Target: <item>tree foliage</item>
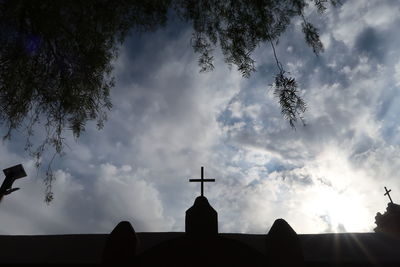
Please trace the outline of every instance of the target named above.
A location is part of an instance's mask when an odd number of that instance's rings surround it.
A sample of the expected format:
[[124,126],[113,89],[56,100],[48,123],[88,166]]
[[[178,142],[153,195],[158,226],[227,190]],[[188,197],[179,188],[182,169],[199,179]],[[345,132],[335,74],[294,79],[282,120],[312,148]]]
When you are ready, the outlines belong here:
[[[278,71],[274,85],[274,91],[279,100],[283,115],[292,127],[305,110],[305,104],[298,93],[296,80],[292,77],[288,77],[277,57],[274,45],[296,15],[303,19],[302,28],[306,43],[311,46],[316,55],[323,51],[317,28],[305,19],[304,10],[309,4],[314,5],[321,14],[327,9],[328,0],[229,0],[225,1],[213,0],[121,0],[117,1],[107,0],[64,1],[42,0],[35,1],[21,0],[0,0],[0,122],[7,130],[3,138],[10,138],[14,130],[22,130],[28,135],[26,148],[35,159],[39,168],[43,153],[49,146],[54,148],[56,154],[62,154],[64,144],[63,133],[70,129],[77,139],[88,121],[95,120],[100,129],[106,119],[106,113],[112,106],[109,94],[114,82],[112,75],[112,61],[117,55],[119,46],[130,31],[151,31],[167,23],[168,11],[174,11],[180,18],[193,26],[193,35],[191,41],[194,51],[199,54],[200,71],[209,71],[213,69],[213,51],[218,47],[222,50],[226,63],[231,66],[236,66],[244,77],[248,77],[257,69],[252,54],[261,43],[269,42],[273,49]],[[35,125],[43,123],[46,133],[42,143],[34,146],[30,140]],[[50,202],[52,198],[51,185],[54,178],[49,163],[45,180],[46,188],[46,201]],[[333,5],[337,4],[337,0],[329,0]]]
[[[0,123],[4,124],[8,130],[3,138],[10,138],[12,131],[21,128],[28,134],[26,148],[32,156],[36,158],[36,163],[39,167],[44,150],[49,146],[54,148],[56,154],[61,154],[64,146],[63,132],[67,129],[71,131],[78,138],[88,120],[97,120],[97,125],[100,129],[106,119],[106,112],[112,105],[108,94],[115,83],[111,75],[112,67],[111,63],[117,54],[118,44],[122,42],[131,27],[146,31],[166,22],[167,5],[163,2],[119,1],[117,5],[112,1],[55,1],[51,0],[33,1],[1,1],[0,16],[1,31],[0,36]],[[46,135],[42,143],[34,147],[30,140],[35,125],[41,121],[44,125]],[[47,203],[52,200],[51,184],[54,178],[49,163],[45,178]]]

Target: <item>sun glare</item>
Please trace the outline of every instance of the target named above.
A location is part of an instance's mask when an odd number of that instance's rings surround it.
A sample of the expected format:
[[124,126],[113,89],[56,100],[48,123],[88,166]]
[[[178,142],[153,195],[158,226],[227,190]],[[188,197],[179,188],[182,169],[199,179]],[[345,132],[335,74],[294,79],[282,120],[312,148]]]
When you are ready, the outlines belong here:
[[327,225],[326,232],[364,232],[372,230],[374,219],[373,214],[369,211],[365,202],[366,194],[367,174],[359,170],[354,169],[346,159],[347,157],[341,153],[339,149],[330,148],[320,155],[321,156],[315,165],[315,169],[312,170],[315,177],[323,177],[322,183],[317,183],[313,189],[312,196],[308,201],[310,206],[314,211]]
[[332,232],[355,232],[368,231],[370,225],[373,218],[370,218],[366,209],[360,199],[355,195],[345,192],[338,192],[331,188],[327,187],[322,187],[317,201],[318,205],[317,209],[319,214],[325,215]]

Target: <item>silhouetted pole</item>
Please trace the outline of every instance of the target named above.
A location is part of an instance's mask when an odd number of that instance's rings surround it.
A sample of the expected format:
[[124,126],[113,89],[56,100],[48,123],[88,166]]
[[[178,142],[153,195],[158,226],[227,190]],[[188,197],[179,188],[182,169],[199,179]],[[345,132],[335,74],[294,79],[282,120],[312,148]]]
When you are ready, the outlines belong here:
[[392,199],[389,193],[391,192],[391,189],[389,190],[388,191],[386,187],[384,187],[386,192],[384,195],[385,196],[386,194],[389,198],[391,203],[393,203]]
[[201,185],[201,196],[204,196],[204,168],[202,165],[201,170],[201,180],[202,178]]
[[189,179],[189,182],[200,182],[201,184],[201,196],[204,196],[204,182],[215,182],[215,179],[204,179],[204,168],[202,165],[201,170],[201,179]]

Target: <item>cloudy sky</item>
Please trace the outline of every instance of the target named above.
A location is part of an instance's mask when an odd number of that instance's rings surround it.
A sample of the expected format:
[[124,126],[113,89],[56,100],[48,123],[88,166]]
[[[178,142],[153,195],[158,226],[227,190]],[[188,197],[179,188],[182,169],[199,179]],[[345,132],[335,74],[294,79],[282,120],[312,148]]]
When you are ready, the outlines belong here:
[[374,215],[385,210],[388,199],[383,196],[385,186],[392,189],[392,197],[395,202],[400,200],[400,181],[397,176],[400,165],[400,105],[400,52],[399,48],[400,4],[396,1],[348,1],[339,8],[330,8],[324,16],[318,16],[314,9],[308,9],[306,15],[320,30],[325,52],[317,58],[305,43],[298,19],[281,38],[276,51],[284,67],[296,77],[308,106],[305,116],[306,126],[298,125],[295,132],[282,117],[277,100],[270,87],[276,70],[271,49],[268,45],[259,46],[254,54],[258,71],[248,79],[242,77],[234,68],[228,69],[219,51],[215,51],[215,71],[200,74],[197,59],[190,45],[191,28],[172,19],[166,27],[152,33],[134,34],[125,42],[115,63],[116,86],[112,91],[113,109],[103,130],[98,131],[91,122],[82,137],[75,141],[68,133],[66,155],[55,163],[54,201],[48,206],[44,202],[43,171],[36,172],[33,161],[23,150],[23,136],[15,135],[12,140],[1,144],[0,162],[2,169],[22,162],[29,176],[16,182],[21,189],[5,198],[0,204],[0,234],[38,234],[109,233],[120,220],[129,220],[137,231],[184,231],[184,215],[200,192],[200,185],[188,182],[188,178],[199,178],[201,165],[205,167],[205,176],[217,182],[205,184],[205,194],[218,213],[220,232],[266,233],[276,218],[284,218],[299,233],[348,232],[366,232],[374,230]]

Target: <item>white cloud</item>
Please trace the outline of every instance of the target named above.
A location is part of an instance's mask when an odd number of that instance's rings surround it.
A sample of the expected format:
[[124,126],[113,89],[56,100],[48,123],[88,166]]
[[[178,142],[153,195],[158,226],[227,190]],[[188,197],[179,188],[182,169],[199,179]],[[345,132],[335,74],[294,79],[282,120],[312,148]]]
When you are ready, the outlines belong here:
[[172,218],[164,215],[164,210],[162,202],[160,200],[159,193],[155,187],[146,180],[148,174],[148,170],[139,170],[133,173],[130,166],[125,165],[120,168],[110,164],[102,164],[97,172],[97,178],[94,185],[94,191],[92,197],[96,197],[91,201],[96,204],[95,208],[101,208],[104,215],[100,222],[103,225],[111,228],[117,224],[120,220],[127,220],[131,222],[137,231],[167,231],[171,229],[174,222]]
[[216,178],[216,184],[206,185],[206,195],[219,214],[221,232],[265,233],[276,218],[285,218],[299,234],[332,231],[372,231],[375,213],[384,210],[386,201],[382,194],[383,185],[400,192],[400,183],[396,177],[400,164],[400,146],[399,123],[397,117],[397,90],[388,90],[399,84],[399,54],[395,45],[382,44],[385,49],[379,62],[356,45],[359,35],[369,27],[374,27],[375,31],[393,32],[399,27],[391,14],[398,8],[377,7],[379,2],[347,1],[342,7],[328,12],[320,24],[324,42],[328,42],[325,53],[317,58],[304,43],[302,33],[290,30],[291,35],[282,36],[277,50],[280,60],[297,79],[308,106],[305,128],[299,125],[294,132],[282,117],[277,100],[270,89],[273,78],[274,61],[269,46],[260,46],[255,54],[259,70],[249,79],[244,79],[235,71],[229,71],[220,54],[216,52],[216,70],[210,73],[199,74],[196,59],[189,44],[190,31],[184,30],[170,38],[169,28],[143,35],[132,52],[134,37],[124,46],[116,63],[117,87],[111,92],[114,106],[104,129],[99,132],[89,127],[76,144],[69,136],[71,150],[57,164],[57,179],[54,185],[55,201],[49,206],[44,205],[41,176],[32,179],[33,163],[14,148],[17,142],[2,147],[0,159],[6,166],[23,161],[31,176],[21,184],[22,189],[1,202],[3,212],[0,230],[4,233],[20,234],[109,232],[119,220],[130,220],[137,231],[184,231],[184,211],[190,207],[198,193],[198,185],[188,183],[188,178],[199,177],[200,166],[206,166],[206,177]]

